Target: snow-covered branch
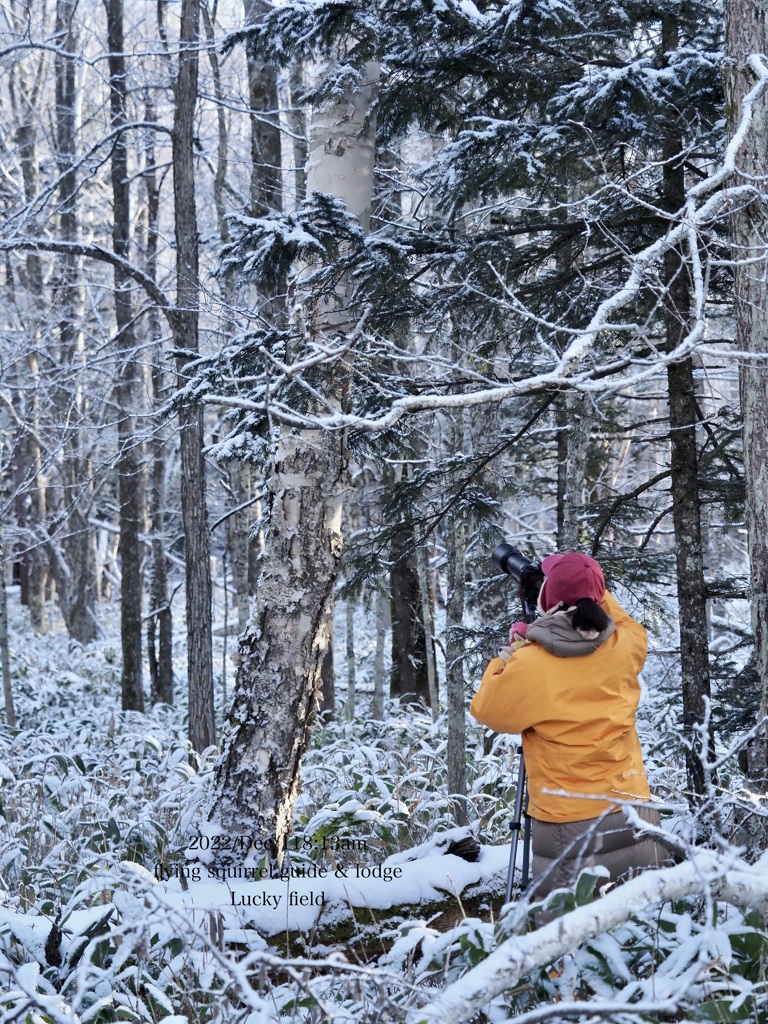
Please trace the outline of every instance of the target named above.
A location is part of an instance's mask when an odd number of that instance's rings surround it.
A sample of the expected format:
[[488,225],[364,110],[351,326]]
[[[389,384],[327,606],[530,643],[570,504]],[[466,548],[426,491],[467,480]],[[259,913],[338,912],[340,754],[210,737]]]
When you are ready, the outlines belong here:
[[478,965],[424,1007],[410,1015],[408,1024],[460,1024],[472,1018],[478,1010],[530,972],[560,958],[596,936],[622,925],[649,906],[659,906],[668,901],[706,893],[715,898],[756,911],[763,920],[768,920],[768,854],[764,854],[756,864],[748,865],[742,861],[727,861],[721,856],[702,850],[685,862],[673,867],[645,873],[615,889],[599,900],[578,908],[533,932],[507,940]]
[[81,256],[110,264],[115,267],[119,267],[143,288],[149,299],[162,310],[169,322],[174,319],[175,310],[168,298],[152,278],[143,271],[140,267],[97,243],[71,242],[64,240],[18,236],[0,240],[0,252],[45,252]]

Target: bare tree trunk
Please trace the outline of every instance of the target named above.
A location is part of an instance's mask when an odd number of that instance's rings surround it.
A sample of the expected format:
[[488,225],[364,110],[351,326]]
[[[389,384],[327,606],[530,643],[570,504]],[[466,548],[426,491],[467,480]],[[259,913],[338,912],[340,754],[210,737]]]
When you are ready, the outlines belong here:
[[345,616],[346,626],[347,687],[347,716],[350,721],[354,720],[356,709],[356,656],[354,636],[354,611],[355,603],[353,598],[349,597],[346,602]]
[[[707,598],[704,568],[696,427],[699,420],[691,359],[668,365],[668,385],[670,420],[670,469],[676,556],[683,706],[683,731],[687,743],[686,758],[690,798],[695,805],[705,795],[707,781],[702,761],[700,728],[705,720],[710,691],[709,644],[706,605]],[[666,289],[665,312],[666,341],[668,349],[674,349],[688,332],[690,319],[690,281],[687,268],[679,252],[671,249],[665,256],[664,275]],[[685,200],[685,173],[681,141],[676,130],[667,129],[663,144],[663,200],[667,210],[678,211]],[[666,53],[676,50],[679,43],[678,27],[674,16],[662,19],[662,44]]]
[[[38,321],[30,332],[30,347],[26,362],[27,385],[31,385],[26,402],[26,420],[30,428],[18,443],[24,484],[18,498],[23,506],[18,517],[19,527],[24,529],[24,557],[26,591],[22,601],[28,605],[33,628],[42,634],[47,630],[46,587],[48,575],[48,560],[43,541],[46,527],[46,478],[43,472],[42,451],[39,442],[39,351],[42,324]],[[38,86],[31,88],[23,80],[16,89],[17,68],[9,76],[9,92],[20,122],[15,138],[26,202],[31,204],[38,191],[38,161],[35,123]],[[25,281],[28,295],[39,299],[44,293],[42,265],[39,254],[30,251],[25,258]]]
[[[429,660],[430,656],[424,619],[424,609],[419,573],[416,536],[414,526],[406,519],[392,536],[389,555],[390,573],[391,666],[390,696],[399,698],[404,703],[422,703],[426,707],[430,706]],[[399,482],[401,467],[384,467],[382,485],[387,491]]]
[[[256,217],[263,216],[269,212],[283,210],[281,135],[278,122],[278,97],[276,68],[247,54],[247,60],[251,130],[250,142],[251,154],[251,171],[249,215]],[[273,6],[265,0],[243,0],[246,24],[258,24]]]
[[[343,497],[347,484],[346,443],[341,432],[319,433],[285,429],[281,431],[268,484],[270,515],[267,548],[252,621],[241,640],[235,694],[229,718],[230,731],[216,772],[214,802],[210,814],[225,831],[272,837],[280,848],[290,830],[299,781],[300,762],[309,740],[313,712],[317,703],[322,665],[330,642],[330,610],[342,543],[341,529]],[[378,68],[369,67],[370,81],[360,90],[317,112],[309,189],[339,195],[366,230],[369,222],[373,171],[373,142],[359,137],[375,92]],[[326,381],[326,397],[340,406],[346,390],[348,370],[334,364],[333,378]],[[349,328],[349,323],[339,323],[328,310],[319,310],[314,323],[318,332]]]
[[[278,121],[277,71],[273,66],[259,61],[247,54],[249,90],[251,142],[251,166],[248,213],[254,217],[282,209],[282,170],[281,137]],[[240,631],[245,630],[250,614],[250,592],[251,500],[253,485],[253,466],[243,462],[234,464],[230,472],[232,495],[237,511],[227,519],[227,528]],[[215,93],[218,101],[218,149],[214,189],[214,199],[222,242],[228,242],[230,237],[225,196],[226,175],[228,160],[228,139],[224,98],[213,23],[204,3],[202,10]],[[267,288],[262,281],[258,287],[262,301],[259,313],[276,323],[285,315],[285,282]],[[245,23],[256,24],[270,8],[263,0],[244,0]],[[225,301],[228,310],[234,309],[235,282],[229,275],[224,282]],[[221,332],[231,337],[235,330],[235,322],[227,315]]]
[[296,205],[300,204],[306,196],[307,183],[306,167],[307,157],[306,120],[304,110],[299,101],[303,88],[303,66],[297,63],[292,69],[290,75],[290,105],[289,122],[292,133],[295,185],[295,201]]
[[[143,591],[141,537],[144,521],[144,481],[141,448],[136,433],[135,411],[138,400],[138,375],[137,344],[130,277],[120,266],[114,265],[114,300],[117,335],[118,382],[116,388],[118,443],[118,483],[121,578],[122,710],[145,710],[142,680],[142,607]],[[113,251],[123,259],[129,259],[131,220],[127,141],[127,71],[124,49],[122,0],[106,0],[110,85],[111,125],[118,132],[112,147],[111,170],[113,205]]]
[[388,602],[382,592],[377,592],[375,601],[376,613],[376,643],[374,661],[374,694],[371,713],[371,718],[378,721],[382,720],[384,716],[385,683],[384,664],[386,632],[386,614]]
[[557,535],[558,551],[578,551],[581,544],[581,514],[584,503],[584,488],[589,447],[591,419],[589,412],[589,397],[574,391],[569,391],[556,402],[556,410],[558,467],[557,474]]
[[229,542],[231,557],[232,574],[238,618],[239,632],[243,632],[247,626],[250,616],[249,585],[250,533],[250,517],[248,513],[252,498],[251,489],[251,467],[249,463],[237,462],[231,466],[229,475],[235,507],[243,510],[230,515],[228,522]]
[[[756,186],[753,200],[730,216],[734,260],[742,260],[734,268],[736,303],[737,348],[756,358],[743,359],[739,368],[740,392],[742,406],[747,520],[750,569],[750,596],[755,648],[755,662],[761,693],[761,726],[748,751],[747,771],[756,788],[763,793],[768,792],[768,581],[768,432],[765,425],[768,412],[768,307],[765,282],[768,271],[768,211],[762,183],[768,170],[768,100],[765,89],[754,104],[751,128],[742,152],[739,171]],[[730,132],[734,131],[743,116],[743,99],[756,82],[746,60],[753,54],[765,54],[768,49],[765,6],[757,0],[728,0],[726,7],[726,89]]]
[[[211,640],[211,602],[210,547],[207,519],[202,409],[194,407],[184,409],[179,413],[181,476],[181,499],[185,541],[185,555],[189,706],[189,738],[198,752],[215,742],[212,647]],[[198,238],[195,194],[194,119],[197,95],[199,35],[199,0],[181,0],[178,72],[175,87],[175,101],[172,143],[175,218],[177,299],[173,333],[177,353],[177,370],[180,387],[186,382],[186,365],[198,352]]]
[[432,720],[436,721],[439,710],[438,688],[435,656],[434,637],[432,623],[432,602],[428,566],[427,552],[425,543],[417,543],[416,554],[416,562],[418,578],[422,618],[424,624],[428,691],[428,704],[431,709]]
[[390,696],[398,698],[405,703],[421,701],[425,706],[429,705],[428,657],[415,548],[416,542],[412,526],[406,524],[392,537],[390,549],[391,641],[391,659]]
[[[150,703],[174,703],[172,615],[168,591],[168,576],[165,540],[166,450],[167,439],[164,425],[156,420],[154,424],[149,449],[151,471],[149,493],[149,510],[151,533],[151,566],[149,588],[150,614],[147,623],[147,647],[150,675]],[[155,151],[152,133],[148,133],[145,155],[144,181],[146,190],[146,271],[152,282],[157,282],[157,262],[160,201],[160,191],[155,168]],[[164,392],[163,355],[160,324],[157,309],[153,306],[148,312],[148,333],[153,342],[153,351],[150,380],[153,409],[157,410],[163,402]],[[148,123],[155,121],[155,109],[148,89],[145,99],[145,115]]]
[[13,695],[10,662],[8,616],[8,609],[6,581],[5,545],[3,525],[0,521],[0,670],[2,674],[3,693],[6,723],[10,729],[15,729],[17,724]]
[[327,649],[321,666],[320,683],[319,715],[322,721],[334,720],[336,703],[334,658],[333,657],[333,641],[332,618],[331,621],[330,635]]
[[[74,407],[73,424],[65,440],[63,475],[64,479],[64,503],[72,509],[64,530],[63,546],[66,562],[53,561],[61,610],[70,636],[82,643],[88,643],[96,638],[98,631],[95,609],[96,589],[94,544],[89,519],[93,491],[91,459],[83,447],[79,420],[81,415],[82,395],[67,393],[61,395],[61,415],[67,415],[66,408],[71,403]],[[55,57],[56,138],[59,173],[59,225],[61,239],[74,242],[78,239],[76,148],[77,101],[76,88],[76,59],[72,56],[76,51],[76,0],[56,0],[56,28],[61,47]],[[76,325],[81,301],[80,264],[77,255],[62,255],[60,259],[59,296],[60,312],[59,333],[62,363],[74,367],[83,364],[82,338]]]
[[[490,557],[493,546],[505,538],[495,522],[490,524],[477,518],[472,524],[470,534],[482,531],[480,535],[487,538],[486,545],[473,553],[472,561],[468,563],[469,574],[475,579],[477,618],[482,635],[480,658],[483,666],[498,653],[500,643],[505,639],[510,623],[519,617],[518,608],[511,609],[511,601],[517,599],[516,587],[510,585],[511,580],[493,568]],[[489,438],[495,438],[503,431],[498,408],[494,406],[479,410],[469,409],[466,414],[470,417],[470,435],[475,449],[487,444]],[[477,483],[489,502],[499,508],[503,507],[502,497],[500,459],[496,458],[484,466],[477,478]]]
[[448,726],[447,741],[447,775],[448,789],[453,798],[454,814],[459,825],[468,824],[466,801],[467,788],[466,771],[466,730],[465,705],[466,701],[463,668],[464,644],[460,634],[464,617],[465,587],[465,549],[466,541],[463,521],[454,515],[448,523],[446,630],[446,697]]

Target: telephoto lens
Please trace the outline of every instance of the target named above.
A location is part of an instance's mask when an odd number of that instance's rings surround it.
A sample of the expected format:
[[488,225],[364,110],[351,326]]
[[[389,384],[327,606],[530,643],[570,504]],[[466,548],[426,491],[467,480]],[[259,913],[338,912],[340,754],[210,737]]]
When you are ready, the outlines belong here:
[[539,563],[526,557],[517,549],[507,543],[499,543],[492,551],[491,558],[494,565],[502,572],[518,579],[527,571],[539,567]]
[[518,583],[523,612],[526,621],[531,622],[537,614],[536,610],[539,594],[544,581],[540,560],[527,558],[517,549],[507,543],[499,543],[492,551],[491,558],[494,565],[503,573],[515,579]]

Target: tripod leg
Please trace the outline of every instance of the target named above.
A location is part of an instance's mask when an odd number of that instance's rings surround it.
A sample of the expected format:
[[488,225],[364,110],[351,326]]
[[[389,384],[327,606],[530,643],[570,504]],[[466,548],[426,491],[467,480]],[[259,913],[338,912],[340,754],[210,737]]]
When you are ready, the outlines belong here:
[[530,863],[532,848],[532,832],[531,819],[527,813],[528,805],[527,795],[524,813],[523,844],[523,855],[521,885],[521,892],[524,892],[528,886],[530,875]]
[[[512,831],[511,845],[505,899],[505,904],[511,901],[517,852],[523,817],[524,800],[526,785],[526,773],[522,748],[518,748],[520,758],[517,787],[514,810],[514,815],[511,827]],[[525,857],[525,846],[523,871],[527,871]],[[526,880],[524,875],[523,886]]]

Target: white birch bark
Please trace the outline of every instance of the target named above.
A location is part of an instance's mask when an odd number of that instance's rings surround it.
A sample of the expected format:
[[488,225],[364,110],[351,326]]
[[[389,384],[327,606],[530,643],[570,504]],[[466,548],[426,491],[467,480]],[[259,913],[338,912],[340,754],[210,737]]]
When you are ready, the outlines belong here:
[[[347,481],[346,443],[344,433],[284,429],[279,436],[267,486],[270,503],[269,529],[253,616],[241,640],[234,699],[229,718],[230,728],[216,774],[214,800],[209,817],[227,832],[274,837],[277,856],[291,827],[302,756],[307,746],[320,687],[321,667],[330,642],[330,618],[333,591],[342,544],[342,510]],[[317,113],[313,126],[307,174],[308,193],[325,192],[340,197],[366,230],[370,219],[374,157],[373,124],[361,135],[377,88],[378,67],[370,64],[363,87]],[[306,307],[302,312],[317,335],[351,330],[345,314],[326,308],[312,311]],[[351,365],[334,365],[325,383],[325,396],[340,407],[346,390]],[[297,282],[297,300],[303,299],[301,278]]]

